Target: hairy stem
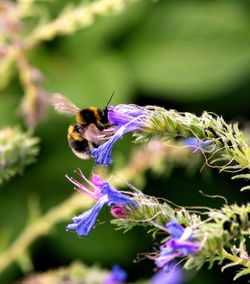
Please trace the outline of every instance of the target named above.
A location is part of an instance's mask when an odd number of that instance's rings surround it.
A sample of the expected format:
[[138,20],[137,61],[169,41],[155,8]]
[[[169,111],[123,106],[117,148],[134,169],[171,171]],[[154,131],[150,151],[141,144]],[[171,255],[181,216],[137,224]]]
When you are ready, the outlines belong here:
[[4,270],[7,266],[26,250],[31,243],[40,236],[44,235],[49,233],[52,227],[57,223],[66,219],[71,218],[74,213],[80,209],[87,208],[91,205],[92,201],[88,199],[80,198],[78,193],[74,193],[71,197],[57,207],[50,210],[43,216],[39,219],[27,227],[20,235],[0,257],[0,271]]
[[227,259],[234,263],[236,263],[250,269],[250,260],[248,259],[241,258],[235,255],[231,254],[224,250],[223,251],[223,256]]

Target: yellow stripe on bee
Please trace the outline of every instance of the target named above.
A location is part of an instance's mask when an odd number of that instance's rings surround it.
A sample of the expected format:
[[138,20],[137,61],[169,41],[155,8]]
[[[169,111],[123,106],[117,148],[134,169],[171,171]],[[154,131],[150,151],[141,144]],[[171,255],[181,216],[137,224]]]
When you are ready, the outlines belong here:
[[82,135],[74,131],[74,126],[70,125],[68,128],[68,139],[71,139],[77,141],[82,141],[85,139],[81,136]]
[[72,125],[71,124],[68,128],[68,134],[70,135],[74,130],[74,126]]
[[76,119],[77,123],[84,124],[85,126],[86,122],[83,118],[80,112],[79,111],[76,115]]

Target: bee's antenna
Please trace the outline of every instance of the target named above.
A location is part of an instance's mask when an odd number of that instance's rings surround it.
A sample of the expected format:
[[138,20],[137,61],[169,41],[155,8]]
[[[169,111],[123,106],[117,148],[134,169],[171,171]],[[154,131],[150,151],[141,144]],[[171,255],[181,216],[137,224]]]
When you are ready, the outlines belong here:
[[107,108],[115,93],[115,92],[114,90],[111,96],[106,105],[105,109],[107,109]]

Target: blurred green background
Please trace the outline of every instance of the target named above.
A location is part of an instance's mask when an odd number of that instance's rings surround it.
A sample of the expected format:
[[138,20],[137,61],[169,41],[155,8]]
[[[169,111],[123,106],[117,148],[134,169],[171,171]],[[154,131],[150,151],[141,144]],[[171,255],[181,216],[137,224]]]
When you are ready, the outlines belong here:
[[[250,88],[250,0],[228,1],[151,1],[141,0],[126,8],[124,12],[116,16],[99,18],[88,28],[81,30],[70,36],[57,38],[51,41],[43,43],[30,53],[30,61],[44,73],[44,88],[50,92],[59,92],[72,100],[76,105],[84,107],[93,105],[101,108],[105,106],[111,94],[116,91],[111,104],[125,103],[154,104],[183,111],[189,111],[199,115],[204,110],[216,112],[227,120],[238,120],[243,127],[250,116],[249,92]],[[72,186],[64,177],[66,173],[70,175],[79,167],[87,175],[91,173],[94,164],[92,160],[82,161],[75,157],[68,147],[66,139],[67,126],[73,120],[59,115],[50,110],[46,118],[36,129],[35,135],[41,138],[41,150],[37,162],[26,169],[23,176],[18,176],[0,186],[0,230],[2,237],[9,235],[9,241],[13,240],[24,227],[28,214],[28,204],[32,198],[39,202],[42,213],[63,201],[73,193]],[[137,253],[152,251],[153,242],[144,230],[139,228],[124,235],[109,224],[109,212],[104,210],[99,219],[106,223],[97,226],[88,237],[81,239],[64,229],[67,223],[59,224],[48,236],[38,239],[30,249],[35,271],[43,271],[69,264],[77,258],[90,265],[98,263],[109,269],[113,263],[118,263],[129,272],[131,280],[153,275],[153,264],[149,260],[133,263]],[[145,176],[146,181],[142,187],[146,193],[164,197],[182,205],[190,205],[221,206],[223,201],[206,198],[199,194],[197,190],[202,190],[206,193],[224,195],[230,203],[236,202],[240,204],[248,200],[247,193],[239,193],[241,185],[238,181],[230,182],[230,174],[217,174],[216,170],[207,169],[200,173],[200,168],[190,172],[177,165],[173,170],[158,175],[148,172]],[[23,93],[16,75],[8,87],[0,94],[0,128],[23,123],[15,113]],[[186,283],[194,284],[203,283],[245,283],[243,278],[237,282],[232,282],[233,272],[229,269],[222,274],[218,266],[209,271],[205,267],[200,272],[188,272]],[[122,155],[131,149],[130,138],[116,144],[114,151],[114,160],[122,166],[126,164],[127,155]],[[12,264],[0,277],[0,283],[11,283],[23,277],[23,273],[17,264]],[[61,1],[48,2],[45,6],[51,15],[56,15],[64,4],[72,1]]]

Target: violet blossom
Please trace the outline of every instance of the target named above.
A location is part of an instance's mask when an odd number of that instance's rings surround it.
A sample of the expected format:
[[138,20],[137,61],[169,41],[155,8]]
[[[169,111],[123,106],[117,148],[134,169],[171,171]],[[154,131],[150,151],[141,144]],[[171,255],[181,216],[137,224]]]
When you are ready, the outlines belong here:
[[190,148],[201,149],[205,148],[211,144],[211,141],[204,141],[200,139],[194,137],[190,137],[185,140],[184,145]]
[[165,244],[161,246],[161,249],[159,255],[155,258],[155,263],[158,268],[164,268],[168,266],[166,265],[175,259],[175,258],[197,253],[200,249],[200,245],[196,243],[192,240],[192,232],[191,227],[188,227],[184,229],[179,223],[174,220],[171,220],[166,226],[171,236],[171,237]]
[[65,229],[74,231],[80,236],[84,236],[88,235],[95,223],[98,215],[104,205],[111,206],[116,205],[123,206],[127,205],[138,206],[136,202],[131,199],[118,191],[106,181],[99,176],[95,174],[92,175],[92,181],[90,181],[84,176],[79,169],[79,175],[90,187],[86,187],[81,183],[77,180],[73,178],[67,178],[76,186],[76,190],[80,193],[97,201],[95,205],[92,208],[78,216],[72,218],[73,223],[68,225]]
[[95,158],[96,164],[100,165],[104,165],[107,167],[112,161],[112,148],[114,144],[118,139],[122,139],[123,135],[126,133],[135,131],[139,129],[146,124],[141,120],[145,114],[145,110],[141,107],[134,105],[129,104],[129,105],[122,104],[115,106],[108,106],[108,120],[110,124],[114,127],[114,133],[108,140],[108,141],[101,145],[97,148],[94,148],[91,152],[92,157]]

